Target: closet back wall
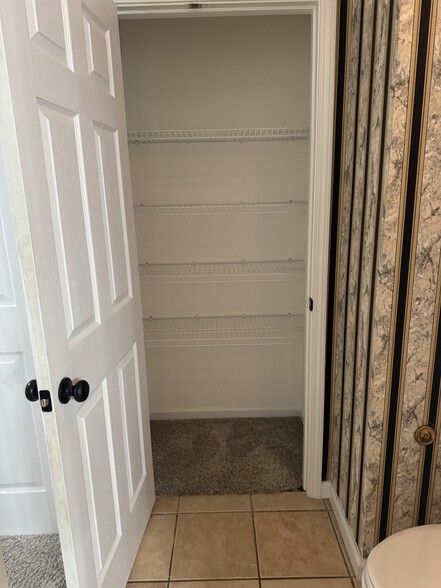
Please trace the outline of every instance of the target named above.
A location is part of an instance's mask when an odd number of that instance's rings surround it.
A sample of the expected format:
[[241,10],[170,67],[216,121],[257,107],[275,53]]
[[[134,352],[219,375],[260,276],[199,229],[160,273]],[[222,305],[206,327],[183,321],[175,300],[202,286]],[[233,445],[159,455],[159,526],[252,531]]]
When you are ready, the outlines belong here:
[[[307,250],[307,209],[309,170],[309,143],[307,136],[310,118],[311,25],[309,16],[256,17],[132,20],[121,21],[120,26],[128,131],[206,129],[283,128],[306,129],[305,140],[242,142],[130,143],[130,159],[135,206],[139,264],[172,264],[278,261],[294,260],[297,273],[283,274],[255,278],[220,280],[216,284],[201,280],[196,285],[177,280],[172,284],[143,282],[143,318],[261,315],[298,315],[301,323],[305,308],[305,269]],[[230,409],[236,414],[291,414],[301,412],[303,391],[303,345],[266,345],[259,342],[240,347],[221,346],[148,350],[150,404],[153,413]],[[237,204],[245,203],[244,210],[226,214],[204,210],[201,214],[152,213],[152,206]],[[250,214],[248,204],[285,203],[266,214]],[[150,207],[144,215],[141,206]]]

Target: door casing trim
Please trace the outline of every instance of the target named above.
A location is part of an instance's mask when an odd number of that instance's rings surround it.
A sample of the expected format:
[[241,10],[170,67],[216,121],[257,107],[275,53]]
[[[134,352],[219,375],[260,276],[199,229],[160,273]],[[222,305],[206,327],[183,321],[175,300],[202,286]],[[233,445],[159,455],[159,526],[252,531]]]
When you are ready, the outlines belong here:
[[[327,302],[332,175],[334,111],[335,58],[337,23],[337,0],[204,0],[194,3],[183,0],[115,0],[119,17],[123,19],[158,18],[307,14],[311,16],[312,26],[312,66],[310,138],[310,164],[308,234],[307,293],[305,303],[305,370],[304,393],[304,447],[303,486],[309,497],[322,498],[322,474],[327,311]],[[309,310],[307,303],[309,296],[314,302],[313,312]]]

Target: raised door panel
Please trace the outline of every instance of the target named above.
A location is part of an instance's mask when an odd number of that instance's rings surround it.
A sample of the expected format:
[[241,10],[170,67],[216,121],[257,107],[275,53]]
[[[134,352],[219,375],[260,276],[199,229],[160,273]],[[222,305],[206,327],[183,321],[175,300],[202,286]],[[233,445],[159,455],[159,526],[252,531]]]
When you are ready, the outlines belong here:
[[109,383],[106,378],[93,393],[91,399],[80,410],[77,415],[80,442],[88,507],[97,581],[101,585],[116,549],[122,533],[116,469],[115,462],[109,401]]
[[104,220],[106,246],[112,305],[115,310],[132,297],[125,215],[124,200],[120,167],[120,161],[117,130],[95,123],[94,127],[97,165]]
[[70,24],[68,14],[68,7],[67,2],[58,0],[26,0],[26,5],[29,33],[32,45],[44,51],[56,60],[73,69],[73,61],[70,34]]
[[114,96],[114,87],[110,38],[110,32],[97,16],[92,13],[90,9],[83,5],[83,16],[88,69],[90,79],[113,96]]
[[53,106],[39,104],[39,108],[47,176],[49,189],[53,226],[62,293],[66,331],[70,347],[74,346],[80,339],[98,325],[100,318],[90,222],[87,198],[87,190],[82,163],[82,149],[78,115]]
[[137,348],[136,343],[118,365],[118,381],[120,397],[126,467],[128,492],[131,511],[146,476],[146,468],[143,439],[144,439],[142,420],[141,403],[138,369]]

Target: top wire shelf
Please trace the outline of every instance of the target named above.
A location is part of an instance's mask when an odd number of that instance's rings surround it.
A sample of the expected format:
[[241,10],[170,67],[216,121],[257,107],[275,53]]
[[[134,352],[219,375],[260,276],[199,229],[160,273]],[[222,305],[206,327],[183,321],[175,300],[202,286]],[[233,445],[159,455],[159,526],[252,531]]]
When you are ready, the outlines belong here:
[[305,140],[309,139],[309,128],[305,127],[299,128],[278,127],[274,128],[249,128],[227,129],[199,129],[177,130],[137,130],[128,132],[128,142],[133,144],[152,143],[196,143],[219,142],[249,142],[272,141],[288,141]]

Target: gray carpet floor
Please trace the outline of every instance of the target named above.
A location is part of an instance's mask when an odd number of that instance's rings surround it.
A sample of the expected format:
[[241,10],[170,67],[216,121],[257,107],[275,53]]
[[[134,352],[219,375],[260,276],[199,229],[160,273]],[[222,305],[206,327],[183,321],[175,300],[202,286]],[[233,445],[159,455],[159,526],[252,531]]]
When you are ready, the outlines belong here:
[[0,536],[0,542],[3,554],[9,584],[9,588],[66,588],[65,578],[60,545],[58,535],[23,535],[19,536]]
[[194,495],[270,493],[301,490],[302,483],[303,428],[301,418],[262,418],[206,419],[151,422],[154,470],[157,495]]

